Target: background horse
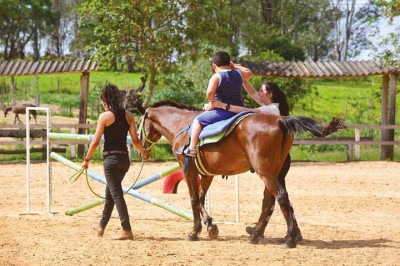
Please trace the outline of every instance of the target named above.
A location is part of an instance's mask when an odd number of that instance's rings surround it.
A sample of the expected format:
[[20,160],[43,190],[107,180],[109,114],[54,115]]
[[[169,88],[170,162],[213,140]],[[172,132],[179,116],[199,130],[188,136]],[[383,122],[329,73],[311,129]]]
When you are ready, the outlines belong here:
[[[294,133],[305,131],[312,133],[314,136],[323,137],[344,127],[341,119],[333,119],[329,125],[325,127],[312,119],[304,117],[286,117],[274,116],[263,113],[255,113],[245,118],[223,139],[217,143],[205,145],[198,150],[197,162],[192,158],[186,158],[182,155],[177,155],[176,151],[188,142],[188,133],[180,131],[191,124],[195,116],[202,111],[184,105],[166,101],[162,101],[148,108],[141,119],[140,134],[144,147],[150,149],[163,135],[171,142],[173,151],[180,165],[186,167],[185,176],[189,190],[194,224],[193,229],[188,235],[190,240],[198,240],[198,236],[202,229],[201,216],[211,239],[218,237],[218,227],[212,223],[212,219],[204,208],[205,196],[215,175],[233,175],[242,173],[249,170],[258,174],[264,183],[264,195],[261,214],[255,227],[250,230],[249,243],[258,243],[273,212],[276,198],[284,215],[288,228],[288,232],[285,240],[288,247],[296,247],[296,242],[301,236],[285,186],[278,180],[285,177],[290,166],[289,152],[293,142]],[[201,174],[195,164],[201,164],[208,174]],[[201,178],[200,187],[198,186],[197,178],[200,174]],[[282,167],[286,164],[286,169]]]
[[[26,107],[36,107],[35,105],[27,103],[16,103],[16,104],[9,106],[8,107],[3,104],[2,108],[4,113],[4,117],[6,117],[8,112],[11,111],[15,114],[14,123],[15,125],[17,120],[18,120],[20,124],[23,124],[19,117],[19,114],[26,114]],[[37,114],[36,110],[30,110],[29,113],[29,121],[31,118],[31,114],[35,120],[36,125],[37,123],[37,118],[36,120]]]

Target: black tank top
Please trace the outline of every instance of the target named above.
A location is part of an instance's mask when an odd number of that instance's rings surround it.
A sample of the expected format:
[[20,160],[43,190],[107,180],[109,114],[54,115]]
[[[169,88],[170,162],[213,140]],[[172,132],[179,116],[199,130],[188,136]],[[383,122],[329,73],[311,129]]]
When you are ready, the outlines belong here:
[[125,110],[118,113],[119,114],[114,114],[116,119],[115,119],[114,123],[110,125],[105,127],[104,134],[104,139],[105,139],[103,151],[127,151],[127,134],[129,129],[129,125],[125,117]]

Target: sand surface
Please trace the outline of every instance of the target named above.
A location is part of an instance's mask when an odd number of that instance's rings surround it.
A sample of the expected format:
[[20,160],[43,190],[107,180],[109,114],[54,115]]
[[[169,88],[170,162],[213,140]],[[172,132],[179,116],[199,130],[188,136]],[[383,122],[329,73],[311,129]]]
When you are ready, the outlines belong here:
[[[52,177],[51,214],[46,214],[46,166],[43,162],[31,164],[30,211],[40,214],[25,214],[27,210],[26,164],[0,164],[0,265],[257,265],[261,264],[276,265],[400,265],[400,162],[294,163],[287,177],[288,190],[304,240],[294,249],[287,249],[280,241],[286,233],[286,224],[277,206],[266,231],[266,238],[257,245],[248,244],[245,227],[256,221],[260,213],[263,187],[259,177],[248,172],[239,176],[239,223],[235,225],[236,217],[235,176],[227,180],[216,177],[211,188],[211,214],[219,223],[219,239],[210,240],[204,227],[199,242],[189,242],[186,237],[192,227],[191,222],[161,208],[128,195],[126,197],[134,235],[134,241],[116,241],[111,239],[121,230],[116,210],[102,239],[95,237],[92,226],[99,221],[102,205],[71,216],[65,215],[66,211],[98,199],[89,190],[84,177],[72,184],[65,183],[75,170],[53,160],[51,169]],[[165,201],[179,209],[191,213],[187,185],[181,182],[177,194],[166,194],[162,192],[163,180],[159,180],[138,190],[159,200]],[[148,162],[144,165],[141,180],[174,166],[175,162],[161,163]],[[140,163],[133,163],[124,184],[129,187],[134,181],[140,168]],[[104,185],[91,179],[90,184],[97,193],[103,194]],[[91,165],[92,170],[103,176],[102,164]]]

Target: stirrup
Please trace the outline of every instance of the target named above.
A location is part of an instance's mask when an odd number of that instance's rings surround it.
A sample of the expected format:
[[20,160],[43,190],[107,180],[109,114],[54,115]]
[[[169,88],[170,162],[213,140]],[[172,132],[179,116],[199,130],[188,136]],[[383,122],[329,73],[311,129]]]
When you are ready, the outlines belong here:
[[184,152],[185,155],[189,157],[196,157],[197,152],[196,149],[191,149],[188,147]]

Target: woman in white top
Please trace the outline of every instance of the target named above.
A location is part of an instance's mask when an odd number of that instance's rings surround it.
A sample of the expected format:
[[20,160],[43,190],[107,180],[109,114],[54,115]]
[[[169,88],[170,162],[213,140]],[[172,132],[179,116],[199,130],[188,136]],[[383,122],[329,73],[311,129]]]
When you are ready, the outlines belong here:
[[[231,105],[228,108],[227,104],[223,103],[219,101],[214,101],[210,103],[205,105],[204,110],[210,110],[214,108],[219,108],[228,110],[232,112],[238,113],[244,111],[266,112],[275,115],[281,115],[285,116],[289,115],[289,106],[286,97],[285,93],[280,89],[278,85],[272,82],[265,82],[261,87],[258,93],[259,98],[258,102],[261,106],[257,108],[249,108],[241,106]],[[243,84],[246,88],[246,89],[255,90],[251,83],[246,80]]]

